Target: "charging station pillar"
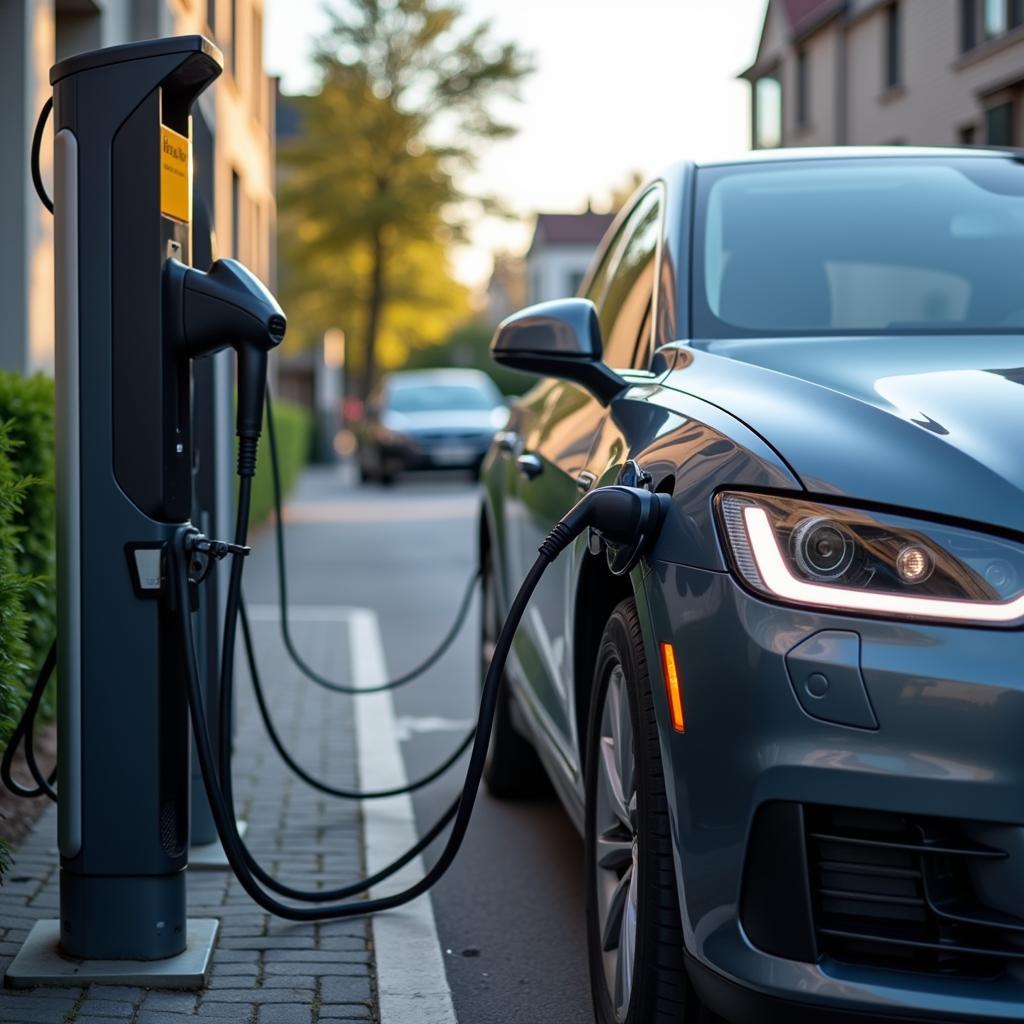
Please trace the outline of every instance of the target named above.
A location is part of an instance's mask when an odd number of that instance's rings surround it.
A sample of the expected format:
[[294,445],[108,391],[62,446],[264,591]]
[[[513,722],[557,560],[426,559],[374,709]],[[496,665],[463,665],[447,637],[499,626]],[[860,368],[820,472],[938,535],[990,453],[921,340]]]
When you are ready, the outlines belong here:
[[185,870],[187,861],[190,772],[188,719],[178,629],[160,597],[161,549],[191,513],[192,455],[189,364],[163,348],[162,269],[168,256],[189,263],[191,200],[190,107],[222,68],[220,52],[202,37],[191,36],[120,46],[68,58],[54,67],[55,186],[58,563],[60,945],[65,955],[85,959],[156,960],[176,955],[186,948]]

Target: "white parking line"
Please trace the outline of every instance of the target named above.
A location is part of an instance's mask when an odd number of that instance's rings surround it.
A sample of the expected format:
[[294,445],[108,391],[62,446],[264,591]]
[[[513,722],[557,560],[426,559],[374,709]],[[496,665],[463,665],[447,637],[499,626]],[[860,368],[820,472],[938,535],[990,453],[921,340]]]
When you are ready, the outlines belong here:
[[[457,1024],[429,895],[398,909],[374,916],[371,920],[376,968],[380,1024]],[[401,752],[392,694],[386,692],[359,696],[354,702],[359,783],[364,790],[404,786],[408,780]],[[377,615],[372,609],[337,606],[292,606],[289,611],[290,621],[331,622],[348,625],[353,685],[364,689],[387,680],[385,658]],[[382,800],[366,801],[362,806],[364,842],[367,874],[372,874],[397,858],[418,840],[412,800],[408,794]],[[387,882],[370,890],[373,897],[403,889],[423,876],[426,867],[418,856]],[[250,607],[250,618],[263,620],[279,618],[276,606]]]

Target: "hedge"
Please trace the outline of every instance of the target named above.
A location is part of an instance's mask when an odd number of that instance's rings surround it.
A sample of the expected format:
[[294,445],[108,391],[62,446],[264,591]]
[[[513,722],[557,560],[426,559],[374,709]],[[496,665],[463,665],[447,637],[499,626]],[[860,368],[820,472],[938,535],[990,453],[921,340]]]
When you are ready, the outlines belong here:
[[[0,751],[13,727],[56,630],[54,573],[55,563],[54,444],[54,382],[41,374],[27,379],[12,373],[0,373]],[[43,715],[53,715],[52,701],[43,707]]]
[[[295,484],[299,474],[309,460],[313,435],[311,414],[307,408],[292,402],[278,399],[273,402],[274,421],[283,497],[288,496]],[[264,421],[264,429],[260,442],[256,473],[253,480],[252,501],[250,512],[250,525],[256,525],[267,519],[273,509],[273,486],[268,432]]]
[[[52,379],[41,375],[28,378],[0,371],[0,753],[4,749],[56,630],[54,458],[54,387]],[[283,490],[287,496],[308,459],[312,435],[312,417],[304,407],[281,400],[274,405]],[[264,432],[253,490],[251,523],[264,521],[274,506],[268,441]],[[50,698],[41,709],[44,716],[53,717],[54,702]],[[0,841],[0,883],[7,854]]]
[[[25,703],[39,666],[54,636],[56,625],[54,574],[55,560],[54,441],[54,392],[52,380],[41,375],[27,379],[12,373],[0,373],[0,749],[1,753]],[[0,884],[9,861],[9,851],[0,840]],[[51,717],[55,707],[49,698],[41,712]]]

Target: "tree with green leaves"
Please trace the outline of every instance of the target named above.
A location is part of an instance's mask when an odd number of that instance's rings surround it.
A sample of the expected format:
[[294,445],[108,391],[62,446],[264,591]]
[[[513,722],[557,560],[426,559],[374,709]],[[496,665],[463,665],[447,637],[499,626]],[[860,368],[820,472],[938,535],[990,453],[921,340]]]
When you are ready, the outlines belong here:
[[382,346],[395,354],[446,336],[468,309],[465,291],[451,279],[446,258],[452,245],[465,237],[466,221],[487,199],[468,195],[463,183],[485,143],[509,136],[514,129],[494,112],[501,98],[516,97],[520,83],[531,70],[529,59],[512,43],[495,43],[488,22],[466,26],[462,8],[444,0],[348,0],[332,12],[332,25],[316,50],[321,79],[317,94],[295,98],[302,126],[300,137],[282,151],[282,293],[293,320],[310,341],[328,325],[345,328],[358,393],[365,397],[376,379]]

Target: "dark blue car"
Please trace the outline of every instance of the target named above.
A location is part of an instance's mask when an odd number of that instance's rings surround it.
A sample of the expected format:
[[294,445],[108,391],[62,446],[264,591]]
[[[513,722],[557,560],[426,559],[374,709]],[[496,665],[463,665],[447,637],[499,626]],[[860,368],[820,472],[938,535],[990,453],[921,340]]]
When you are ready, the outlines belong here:
[[739,162],[677,166],[642,189],[615,222],[577,298],[532,307],[508,319],[494,336],[497,361],[544,378],[516,406],[485,461],[480,544],[486,575],[483,653],[546,532],[587,488],[620,480],[672,495],[672,511],[650,556],[639,564],[585,536],[544,577],[517,637],[488,762],[488,783],[499,796],[527,795],[550,779],[585,838],[589,949],[596,1019],[603,1024],[888,1020],[1013,1021],[1024,1019],[1024,221],[1024,165],[1009,151],[896,149],[760,153]]

